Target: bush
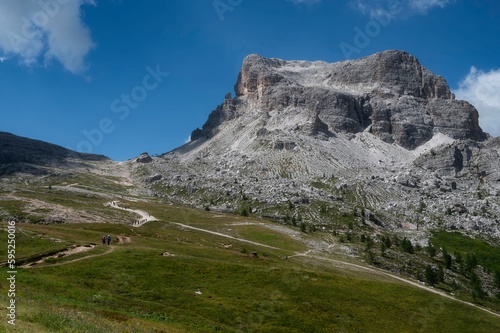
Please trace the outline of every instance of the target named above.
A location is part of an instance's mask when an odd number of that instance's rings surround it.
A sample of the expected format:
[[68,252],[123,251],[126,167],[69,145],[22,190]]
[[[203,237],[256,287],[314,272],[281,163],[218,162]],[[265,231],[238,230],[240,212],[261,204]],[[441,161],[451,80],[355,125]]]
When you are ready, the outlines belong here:
[[304,222],[303,221],[300,225],[300,228],[301,232],[306,232],[306,226]]
[[244,207],[241,212],[241,215],[246,217],[250,214],[248,212]]

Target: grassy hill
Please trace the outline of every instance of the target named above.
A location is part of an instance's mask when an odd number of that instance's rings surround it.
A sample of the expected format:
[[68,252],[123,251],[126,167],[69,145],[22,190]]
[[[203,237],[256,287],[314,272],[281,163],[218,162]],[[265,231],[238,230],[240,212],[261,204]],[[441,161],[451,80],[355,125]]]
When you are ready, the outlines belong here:
[[[297,241],[285,233],[273,232],[265,221],[172,207],[152,203],[161,219],[138,228],[113,224],[73,224],[51,225],[17,224],[20,256],[58,249],[63,245],[86,245],[94,243],[99,245],[90,251],[21,269],[18,273],[18,324],[12,332],[236,332],[350,332],[359,331],[382,332],[452,332],[460,331],[491,332],[500,330],[500,318],[480,310],[409,285],[373,270],[367,271],[352,266],[335,264],[320,257],[335,258],[331,255],[293,256],[309,248],[304,242]],[[232,235],[263,244],[258,245],[172,224],[172,219],[216,231],[228,230]],[[1,311],[5,312],[7,301],[6,285],[2,283],[0,295]],[[103,234],[112,234],[113,240],[110,247],[99,244]],[[7,234],[1,232],[3,245]],[[252,252],[259,252],[255,258]]]
[[[17,218],[16,256],[19,264],[28,265],[17,270],[17,324],[14,328],[6,323],[7,283],[0,282],[0,332],[445,332],[492,332],[500,330],[500,318],[482,309],[500,313],[500,300],[490,295],[473,300],[467,286],[467,275],[461,275],[456,265],[445,270],[444,279],[429,290],[412,278],[422,273],[426,264],[442,265],[442,254],[430,257],[425,249],[416,249],[410,253],[395,244],[380,252],[381,238],[364,238],[370,231],[365,227],[329,232],[304,230],[297,226],[260,219],[255,216],[237,216],[166,204],[159,199],[138,194],[122,178],[76,172],[68,178],[68,174],[43,178],[5,178],[0,182],[2,194],[0,209],[5,219]],[[489,273],[480,271],[497,268],[499,246],[457,234],[435,233],[432,241],[437,248],[446,246],[450,252],[477,253],[480,266],[474,268],[491,293],[495,293]],[[104,204],[115,199],[121,206],[144,211],[159,219],[136,228],[129,225],[140,215]],[[47,223],[47,216],[61,216],[80,221],[76,223]],[[0,224],[0,244],[7,244],[6,221]],[[102,245],[100,239],[107,234],[112,236],[111,246]],[[0,246],[0,262],[6,259],[7,246]],[[63,256],[67,248],[86,250]],[[1,276],[7,277],[8,268],[0,268]],[[450,298],[454,297],[473,304],[467,304]],[[343,216],[347,226],[349,217]]]

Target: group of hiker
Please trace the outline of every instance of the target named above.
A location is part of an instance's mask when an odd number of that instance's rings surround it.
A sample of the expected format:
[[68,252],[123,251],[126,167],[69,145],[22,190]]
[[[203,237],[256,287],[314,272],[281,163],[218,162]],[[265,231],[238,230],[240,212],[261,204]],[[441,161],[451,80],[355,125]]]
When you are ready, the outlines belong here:
[[105,245],[107,240],[107,245],[110,245],[111,237],[110,235],[106,235],[108,236],[104,236],[100,239],[102,240],[102,244]]

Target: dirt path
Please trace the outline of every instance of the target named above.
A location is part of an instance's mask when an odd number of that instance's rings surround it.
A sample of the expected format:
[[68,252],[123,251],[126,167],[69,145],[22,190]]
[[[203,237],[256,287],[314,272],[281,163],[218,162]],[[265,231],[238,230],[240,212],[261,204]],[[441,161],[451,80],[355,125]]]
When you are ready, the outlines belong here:
[[20,267],[27,268],[39,268],[57,266],[68,264],[87,259],[101,256],[106,255],[114,251],[115,246],[110,246],[108,250],[105,252],[100,254],[92,255],[87,256],[67,261],[53,264],[43,265],[37,266],[39,265],[34,266],[26,265]]
[[221,233],[204,229],[199,228],[179,223],[173,222],[169,223],[174,224],[180,226],[184,228],[200,231],[204,232],[223,237],[243,242],[249,243],[255,245],[278,250],[284,250],[279,248],[274,247],[264,244],[247,240],[244,239],[231,236]]
[[403,282],[427,291],[458,302],[465,304],[484,311],[495,316],[500,318],[500,314],[479,306],[472,303],[461,300],[447,294],[438,290],[425,286],[418,283],[394,274],[389,273],[385,271],[373,268],[351,263],[333,259],[312,255],[309,254],[310,251],[306,251],[305,253],[299,253],[289,257],[301,256],[305,257],[309,257],[317,259],[324,260],[334,263],[338,265],[349,266],[364,270],[381,274]]
[[[423,285],[419,283],[412,281],[394,274],[389,273],[385,271],[373,268],[351,263],[338,260],[311,255],[312,250],[301,253],[296,253],[288,258],[300,256],[309,257],[321,260],[325,260],[336,264],[353,267],[364,270],[381,274],[403,282],[413,286],[441,296],[476,308],[500,318],[500,314],[496,313],[492,311],[469,302],[458,299],[445,293]],[[259,243],[231,236],[221,233],[191,226],[175,222],[169,222],[171,223],[188,229],[200,231],[227,238],[255,245],[278,250],[284,250],[282,249]],[[107,204],[114,208],[135,212],[143,217],[144,222],[133,225],[138,227],[149,221],[158,220],[144,211],[130,209],[119,207],[115,201]]]
[[127,208],[121,207],[120,207],[118,202],[114,201],[105,204],[105,206],[108,206],[117,209],[133,212],[141,216],[141,219],[133,222],[130,226],[136,227],[140,227],[146,223],[152,221],[157,221],[157,219],[153,216],[146,212],[141,210],[135,210]]

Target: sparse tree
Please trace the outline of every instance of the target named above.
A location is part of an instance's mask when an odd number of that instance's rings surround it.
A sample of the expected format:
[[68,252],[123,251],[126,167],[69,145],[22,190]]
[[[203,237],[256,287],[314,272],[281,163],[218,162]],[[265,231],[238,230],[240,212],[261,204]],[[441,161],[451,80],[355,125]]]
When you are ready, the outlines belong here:
[[366,236],[366,240],[365,251],[371,251],[369,250],[373,247],[373,243],[374,243],[372,239],[368,236]]
[[450,269],[452,265],[452,258],[450,254],[449,255],[445,248],[443,248],[442,252],[445,265],[446,269]]
[[306,230],[306,225],[303,221],[300,225],[300,229],[302,233],[303,231],[305,234]]
[[392,245],[392,244],[389,236],[386,236],[384,240],[384,244],[388,250]]
[[249,215],[247,210],[244,208],[243,208],[241,212],[241,215],[247,217]]
[[429,240],[426,250],[428,254],[431,258],[434,258],[436,256],[437,252],[437,250]]
[[436,272],[434,271],[430,265],[427,265],[425,271],[425,279],[428,284],[432,286],[436,285],[438,281],[438,277]]
[[383,241],[380,246],[381,256],[384,257],[385,257],[386,247]]
[[439,281],[440,282],[444,282],[445,278],[445,274],[442,266],[440,264],[438,267],[437,273],[437,277]]
[[400,246],[403,251],[412,254],[414,251],[414,249],[412,244],[410,240],[409,241],[406,237],[400,242]]
[[472,273],[477,266],[478,264],[477,258],[475,254],[474,253],[472,254],[467,254],[467,256],[465,262],[465,271],[468,273]]
[[482,288],[481,282],[479,278],[473,270],[471,274],[469,282],[469,286],[470,286],[473,299],[474,303],[478,298],[482,298],[486,295]]
[[500,270],[496,270],[494,274],[494,283],[495,287],[499,288],[500,290]]

